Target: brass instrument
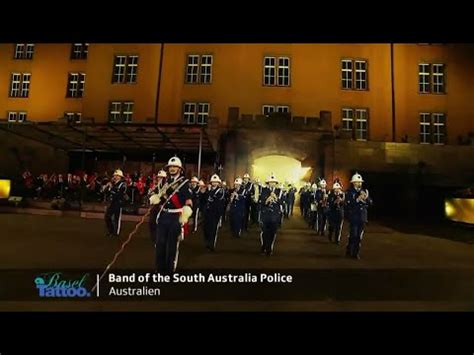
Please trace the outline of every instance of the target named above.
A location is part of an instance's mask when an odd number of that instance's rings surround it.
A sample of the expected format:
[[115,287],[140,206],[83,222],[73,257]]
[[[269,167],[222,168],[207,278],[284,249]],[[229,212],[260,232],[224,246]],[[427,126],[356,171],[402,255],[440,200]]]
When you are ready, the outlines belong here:
[[150,198],[150,204],[159,204],[162,198],[168,198],[168,196],[166,193],[167,190],[171,188],[174,190],[175,189],[179,186],[183,178],[184,177],[182,177],[171,183],[166,182],[162,187],[158,189],[158,192],[151,195]]
[[232,203],[234,200],[234,199],[238,198],[238,194],[237,190],[233,190],[235,191],[231,194],[230,202]]
[[335,205],[340,207],[341,206],[344,204],[344,197],[343,193],[339,193],[335,194],[336,198],[334,202]]
[[321,207],[328,207],[328,195],[326,191],[324,191],[323,198],[321,202]]
[[278,198],[274,192],[271,192],[269,197],[267,198],[265,202],[268,206],[268,204],[276,203],[278,200]]
[[358,203],[360,201],[366,201],[369,196],[368,191],[366,190],[361,190],[358,198],[357,199]]
[[112,186],[113,186],[111,181],[109,181],[105,186],[104,184],[101,188],[101,191],[102,193],[112,188]]

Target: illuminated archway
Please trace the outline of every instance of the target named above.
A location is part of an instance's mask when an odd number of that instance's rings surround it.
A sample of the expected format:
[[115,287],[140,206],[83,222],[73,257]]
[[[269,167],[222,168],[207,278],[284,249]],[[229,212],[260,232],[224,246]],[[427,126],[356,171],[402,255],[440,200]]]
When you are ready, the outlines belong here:
[[252,165],[252,177],[259,178],[262,182],[265,181],[268,176],[273,173],[279,181],[286,184],[290,183],[299,188],[302,184],[304,179],[306,182],[311,174],[311,167],[302,167],[301,161],[289,156],[281,155],[265,155],[267,156],[262,156],[255,159]]

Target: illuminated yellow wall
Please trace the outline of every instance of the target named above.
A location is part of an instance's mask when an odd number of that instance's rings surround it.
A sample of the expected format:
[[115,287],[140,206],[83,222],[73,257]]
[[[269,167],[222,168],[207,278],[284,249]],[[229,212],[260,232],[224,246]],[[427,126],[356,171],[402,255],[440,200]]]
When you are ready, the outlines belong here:
[[[82,111],[82,100],[66,98],[68,71],[86,71],[86,61],[70,61],[71,44],[35,44],[33,60],[14,60],[14,44],[0,44],[0,117],[6,118],[8,111],[26,111],[28,119],[36,121],[51,121],[64,116],[64,111]],[[11,72],[31,72],[31,80],[29,98],[9,98],[10,80]]]
[[[124,101],[134,101],[134,109],[133,122],[145,122],[146,118],[154,118],[160,56],[160,45],[152,44],[94,44],[90,46],[88,63],[90,62],[87,71],[88,76],[86,86],[84,101],[84,117],[95,117],[97,121],[107,122],[108,116],[109,102],[113,100]],[[121,55],[120,54],[129,55],[138,54],[139,58],[137,79],[137,83],[133,84],[112,84],[113,63],[114,55]]]
[[[167,44],[164,51],[163,78],[159,116],[161,122],[174,122],[182,117],[182,105],[184,101],[198,102],[203,101],[211,103],[211,115],[219,118],[221,126],[226,124],[229,107],[240,107],[240,114],[261,114],[263,104],[281,104],[290,106],[293,116],[318,116],[321,110],[332,110],[333,122],[341,121],[341,107],[369,107],[371,117],[370,134],[372,139],[379,140],[385,139],[391,131],[390,97],[390,53],[389,46],[385,44],[358,45],[354,44],[343,45],[327,44]],[[341,62],[341,58],[368,59],[369,91],[341,90]],[[263,59],[265,55],[278,56],[289,56],[291,61],[291,87],[263,87]],[[211,85],[185,84],[185,67],[187,54],[213,54],[213,80]]]
[[[90,44],[87,60],[70,60],[71,44],[35,44],[33,60],[14,60],[14,44],[0,44],[0,117],[5,118],[8,110],[19,111],[27,111],[27,118],[32,121],[54,121],[64,116],[64,112],[71,111],[82,112],[84,117],[94,117],[99,122],[106,122],[108,116],[109,102],[113,100],[130,100],[135,102],[134,111],[134,122],[144,122],[147,117],[154,118],[160,55],[160,45],[148,44]],[[137,84],[112,84],[113,59],[115,54],[139,54],[139,62]],[[32,73],[29,98],[9,98],[10,72],[28,72]],[[84,98],[66,98],[68,72],[86,72]]]
[[[469,132],[474,132],[474,98],[473,94],[474,90],[474,45],[435,45],[397,44],[394,51],[395,64],[394,68],[395,74],[396,120],[397,141],[406,134],[415,142],[418,142],[419,128],[419,112],[439,112],[447,114],[447,132],[449,144],[457,144],[457,135],[465,135]],[[418,94],[418,64],[423,62],[428,63],[444,63],[446,67],[446,94]]]
[[[261,114],[262,104],[289,105],[294,116],[318,116],[321,110],[332,111],[333,124],[341,122],[341,107],[364,107],[369,109],[369,140],[390,141],[392,137],[390,50],[390,44],[165,44],[159,115],[159,123],[182,123],[182,105],[184,101],[207,102],[211,104],[211,116],[219,118],[220,126],[225,126],[229,107],[240,107],[240,114]],[[107,120],[109,101],[114,100],[131,100],[135,102],[134,121],[139,123],[154,117],[160,61],[161,44],[90,44],[88,60],[70,60],[71,44],[35,44],[34,60],[13,60],[14,44],[0,44],[0,118],[5,118],[8,110],[26,110],[31,121],[51,121],[63,116],[65,111],[81,111],[84,117],[95,117],[98,122]],[[474,89],[474,45],[439,45],[395,44],[394,49],[396,112],[396,137],[399,142],[402,136],[408,135],[411,141],[418,142],[420,111],[447,113],[447,131],[450,143],[455,144],[458,136],[474,131],[474,101],[471,96]],[[418,95],[418,64],[421,61],[446,63],[446,95]],[[289,56],[291,60],[291,87],[263,87],[263,59],[265,55]],[[368,59],[368,91],[341,90],[341,58]],[[213,54],[213,79],[210,85],[184,84],[186,54]],[[138,80],[137,84],[111,84],[114,54],[139,54]],[[8,98],[10,75],[12,71],[32,73],[29,98]],[[84,99],[66,98],[67,73],[81,70],[87,74]]]

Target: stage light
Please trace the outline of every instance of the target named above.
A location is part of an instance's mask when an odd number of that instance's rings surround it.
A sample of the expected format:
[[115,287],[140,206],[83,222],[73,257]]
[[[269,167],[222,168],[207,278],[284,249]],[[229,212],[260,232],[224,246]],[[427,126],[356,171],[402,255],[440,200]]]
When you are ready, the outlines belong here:
[[273,155],[269,155],[256,159],[252,167],[252,177],[258,178],[263,182],[272,172],[280,182],[288,182],[293,184],[297,187],[302,186],[302,181],[307,176],[311,169],[310,167],[301,167],[301,162],[296,159],[287,156]]
[[8,199],[10,196],[11,185],[11,181],[7,179],[0,179],[0,199]]
[[447,218],[453,221],[458,222],[474,225],[474,198],[446,198],[445,201],[445,214]]

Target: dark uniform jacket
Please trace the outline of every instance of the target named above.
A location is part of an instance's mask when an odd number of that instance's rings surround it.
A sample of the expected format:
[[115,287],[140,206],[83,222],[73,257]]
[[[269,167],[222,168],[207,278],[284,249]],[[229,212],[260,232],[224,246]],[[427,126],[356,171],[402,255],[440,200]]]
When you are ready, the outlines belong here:
[[115,183],[114,183],[110,189],[109,194],[109,199],[112,205],[116,207],[122,207],[127,199],[128,201],[128,196],[126,195],[127,191],[127,185],[124,179],[122,179]]
[[364,201],[357,201],[357,197],[358,198],[362,190],[364,190],[368,193],[367,189],[361,189],[357,190],[352,186],[346,193],[346,205],[348,214],[348,218],[351,223],[368,223],[368,218],[367,209],[373,202],[370,196]]
[[205,193],[204,192],[205,196],[204,215],[218,217],[222,216],[224,211],[224,207],[225,191],[220,187],[213,189],[208,189]]
[[[282,189],[276,188],[264,187],[259,198],[259,202],[261,207],[261,219],[264,223],[267,221],[278,222],[281,220],[282,206],[282,198],[283,194]],[[277,197],[277,201],[267,204],[266,205],[266,201],[271,194],[273,191]]]

